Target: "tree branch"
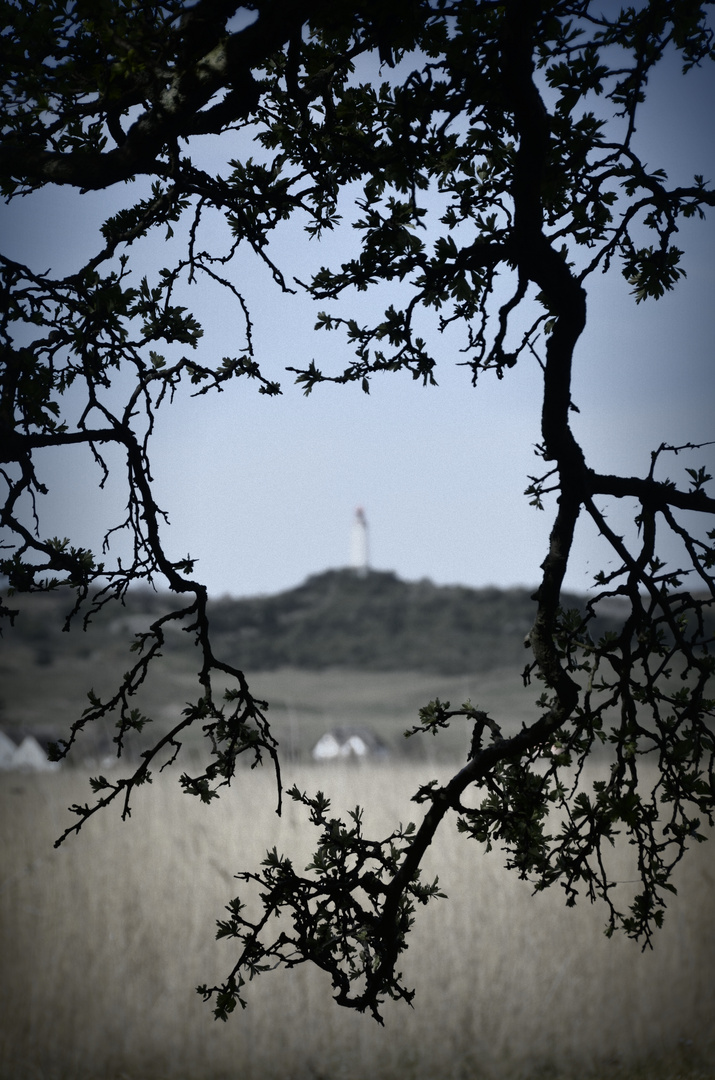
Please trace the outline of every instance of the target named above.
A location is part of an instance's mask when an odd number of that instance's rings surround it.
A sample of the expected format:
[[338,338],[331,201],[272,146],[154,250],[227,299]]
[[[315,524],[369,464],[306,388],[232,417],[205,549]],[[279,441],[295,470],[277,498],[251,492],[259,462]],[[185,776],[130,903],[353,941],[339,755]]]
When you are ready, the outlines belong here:
[[[38,146],[36,140],[19,144],[11,136],[0,143],[0,177],[36,185],[50,183],[75,186],[85,190],[98,190],[141,174],[166,174],[166,168],[159,161],[167,146],[179,138],[201,131],[217,131],[228,123],[247,117],[257,106],[260,89],[250,70],[262,66],[322,4],[316,0],[269,0],[261,8],[261,14],[254,23],[218,42],[199,58],[194,58],[189,50],[182,66],[175,68],[167,84],[151,107],[132,124],[121,146],[103,153],[85,151],[53,152]],[[213,38],[219,38],[226,20],[236,7],[233,3],[222,4],[222,21],[205,14],[203,3],[191,16]],[[230,103],[222,102],[210,120],[201,111],[214,95],[226,87],[233,87],[229,95]]]

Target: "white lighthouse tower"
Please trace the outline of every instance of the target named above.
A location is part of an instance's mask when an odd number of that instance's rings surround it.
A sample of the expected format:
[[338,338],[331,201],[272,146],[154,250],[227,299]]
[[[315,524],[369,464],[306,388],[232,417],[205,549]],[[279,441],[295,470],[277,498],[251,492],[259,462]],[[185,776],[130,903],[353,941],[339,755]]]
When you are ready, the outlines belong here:
[[360,577],[365,577],[369,569],[368,525],[363,507],[357,507],[351,533],[350,566]]

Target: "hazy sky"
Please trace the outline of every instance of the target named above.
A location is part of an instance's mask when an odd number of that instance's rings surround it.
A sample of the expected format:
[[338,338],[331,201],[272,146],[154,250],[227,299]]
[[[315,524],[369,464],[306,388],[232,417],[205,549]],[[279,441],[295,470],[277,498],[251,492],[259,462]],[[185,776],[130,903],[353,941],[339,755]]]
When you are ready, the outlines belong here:
[[[364,506],[369,525],[372,566],[396,571],[403,578],[472,585],[536,584],[552,516],[532,509],[522,492],[543,463],[532,452],[540,437],[541,380],[538,365],[527,356],[501,381],[487,376],[472,390],[469,370],[459,366],[458,336],[440,341],[439,387],[424,388],[403,374],[376,377],[368,397],[356,386],[321,386],[307,399],[282,369],[314,359],[327,371],[340,372],[350,357],[341,335],[313,332],[316,311],[327,305],[279,294],[264,267],[249,259],[234,264],[233,279],[251,304],[257,357],[266,375],[282,379],[283,397],[267,398],[245,381],[220,394],[190,400],[187,393],[160,412],[153,447],[157,498],[171,518],[165,537],[170,555],[198,557],[196,573],[215,595],[271,593],[297,584],[310,574],[348,564],[354,508]],[[603,471],[646,472],[651,451],[662,441],[676,444],[715,438],[713,367],[715,331],[715,213],[705,222],[688,222],[679,236],[689,278],[663,300],[636,307],[618,270],[589,284],[588,325],[575,357],[573,428],[592,466]],[[97,249],[96,225],[137,194],[131,186],[83,196],[51,188],[1,211],[5,251],[38,269],[71,270]],[[664,165],[672,181],[689,182],[696,171],[715,181],[715,83],[712,70],[681,79],[673,66],[656,83],[637,132],[649,166]],[[54,488],[42,512],[42,533],[70,537],[75,544],[98,547],[107,514],[120,515],[125,495],[120,485],[98,492],[99,474],[86,452],[75,448],[44,454],[40,475]],[[245,340],[239,312],[228,296],[204,283],[194,289],[192,301],[204,320],[206,357],[240,354]],[[330,256],[292,225],[276,248],[275,259],[303,278]],[[583,521],[567,586],[583,592],[604,563],[594,535]],[[157,239],[134,266],[136,275],[169,262],[169,255]],[[666,474],[681,481],[686,460],[670,460]],[[384,292],[366,301],[381,312],[390,300]],[[220,222],[216,220],[211,232],[222,247]],[[626,507],[608,511],[617,525]],[[700,458],[715,469],[712,448]]]

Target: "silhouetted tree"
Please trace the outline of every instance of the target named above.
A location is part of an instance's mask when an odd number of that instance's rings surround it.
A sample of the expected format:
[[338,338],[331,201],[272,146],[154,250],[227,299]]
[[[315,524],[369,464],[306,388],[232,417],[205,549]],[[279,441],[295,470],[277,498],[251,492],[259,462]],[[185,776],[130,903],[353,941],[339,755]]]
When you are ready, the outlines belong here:
[[[651,0],[630,8],[581,0],[364,0],[348,5],[310,0],[164,2],[9,0],[3,4],[1,183],[5,197],[29,196],[49,184],[97,191],[146,177],[143,198],[107,218],[90,261],[63,278],[0,255],[2,379],[0,414],[7,592],[65,587],[75,595],[67,618],[87,620],[137,582],[164,581],[180,601],[137,637],[134,662],[110,699],[95,696],[55,755],[63,758],[84,726],[116,712],[120,753],[128,732],[150,723],[131,700],[160,652],[168,623],[189,625],[198,647],[198,698],[123,780],[92,779],[95,803],[75,807],[74,831],[116,798],[125,804],[166,755],[175,761],[186,727],[203,726],[209,761],[201,775],[181,775],[183,788],[207,801],[234,778],[239,755],[272,758],[280,791],[276,742],[242,672],[211,650],[206,589],[193,575],[193,559],[170,560],[162,545],[162,513],[152,489],[150,450],[156,411],[187,381],[201,395],[249,378],[267,395],[280,393],[253,353],[250,312],[231,274],[231,259],[247,248],[270,267],[278,292],[297,288],[333,307],[317,316],[317,327],[344,333],[355,357],[341,372],[290,368],[307,394],[323,381],[368,385],[374,372],[403,371],[429,384],[436,367],[432,346],[416,327],[433,311],[437,330],[461,324],[473,380],[492,370],[500,380],[529,352],[543,368],[542,475],[531,478],[528,495],[554,517],[535,605],[525,677],[542,683],[532,722],[510,738],[479,708],[431,702],[414,730],[436,732],[458,714],[474,722],[467,762],[446,785],[431,782],[416,793],[424,819],[377,842],[364,836],[358,810],[345,822],[332,817],[327,799],[292,790],[318,830],[316,855],[304,872],[273,852],[259,872],[242,875],[262,892],[263,915],[253,923],[236,898],[218,932],[241,943],[237,962],[222,987],[201,988],[223,1019],[241,999],[244,975],[310,960],[330,973],[339,1003],[379,1015],[384,997],[411,999],[397,966],[416,907],[439,892],[420,880],[420,862],[449,811],[476,842],[505,849],[509,866],[541,888],[560,882],[571,905],[580,891],[607,904],[609,925],[647,942],[661,921],[672,870],[713,810],[712,652],[704,617],[713,597],[714,534],[693,526],[694,515],[715,511],[704,467],[694,464],[684,487],[659,476],[663,458],[695,447],[658,446],[646,476],[603,476],[590,467],[569,425],[573,352],[586,323],[586,293],[593,275],[619,268],[637,302],[662,296],[682,275],[677,225],[715,202],[702,177],[677,187],[639,157],[635,123],[653,71],[666,54],[677,54],[684,70],[714,58],[705,2]],[[122,564],[38,532],[32,510],[45,491],[36,452],[84,444],[107,475],[110,446],[122,452],[128,479],[127,519],[116,524],[132,537],[132,559]],[[350,257],[306,282],[288,282],[268,242],[285,219],[303,219],[309,238],[340,227],[338,200],[351,200],[360,216],[345,241]],[[216,362],[201,349],[201,326],[174,298],[180,282],[200,279],[228,292],[244,320],[245,342],[237,355]],[[582,614],[561,609],[561,588],[580,514],[592,519],[615,559]],[[620,830],[633,841],[641,889],[624,912],[602,854]],[[188,240],[180,261],[152,275],[142,264],[142,240],[185,220]],[[399,281],[405,302],[362,324],[342,294],[381,287]],[[600,508],[602,496],[636,501],[638,531],[635,545],[615,534]],[[600,604],[615,596],[629,603],[622,629],[601,638],[589,632]],[[204,218],[210,209],[225,216],[227,247],[203,248]],[[583,763],[603,744],[612,762],[601,780],[588,785]],[[660,543],[664,531],[680,539],[683,564],[663,564]],[[202,166],[197,137],[208,134],[227,165]],[[496,276],[511,289],[507,300],[495,300]]]

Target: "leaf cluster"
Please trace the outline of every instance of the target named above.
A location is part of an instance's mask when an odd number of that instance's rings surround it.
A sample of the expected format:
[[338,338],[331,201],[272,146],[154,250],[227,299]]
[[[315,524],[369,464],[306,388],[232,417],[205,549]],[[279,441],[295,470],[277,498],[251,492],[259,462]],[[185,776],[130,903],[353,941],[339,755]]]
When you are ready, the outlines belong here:
[[[228,906],[229,918],[218,922],[217,937],[239,940],[241,951],[235,967],[221,987],[198,987],[205,1000],[215,999],[214,1014],[224,1021],[237,1005],[246,1006],[242,991],[245,981],[280,964],[288,968],[310,961],[330,975],[337,1003],[362,1011],[368,1010],[381,1023],[380,1007],[385,997],[410,1002],[415,993],[404,986],[401,973],[394,970],[396,961],[406,947],[406,937],[414,921],[415,906],[443,896],[436,878],[430,885],[421,883],[419,869],[404,885],[394,904],[390,902],[392,884],[414,835],[415,824],[401,825],[380,842],[364,838],[360,806],[349,812],[347,821],[330,815],[331,801],[320,791],[312,797],[294,787],[287,794],[308,810],[310,822],[320,832],[314,855],[302,874],[296,871],[290,859],[269,850],[259,873],[243,872],[236,877],[261,889],[262,912],[258,921],[247,918],[245,905],[236,897]],[[290,925],[279,932],[277,920],[282,916]]]

